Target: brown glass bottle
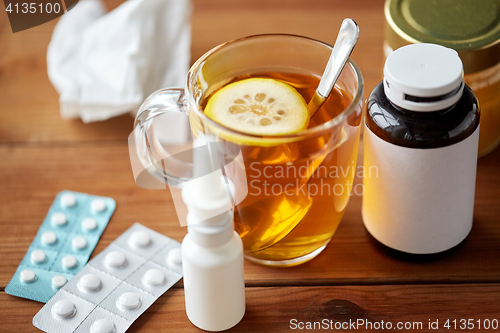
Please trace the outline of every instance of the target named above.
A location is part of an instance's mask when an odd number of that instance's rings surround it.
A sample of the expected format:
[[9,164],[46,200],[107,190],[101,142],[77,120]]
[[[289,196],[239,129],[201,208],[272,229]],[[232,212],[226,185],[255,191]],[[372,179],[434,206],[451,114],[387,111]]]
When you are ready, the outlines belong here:
[[464,84],[462,62],[455,51],[435,44],[415,44],[400,48],[388,57],[384,69],[384,80],[375,87],[368,98],[364,137],[364,188],[362,214],[366,229],[388,254],[403,259],[421,261],[431,260],[452,252],[466,237],[472,228],[472,224],[480,117],[479,104],[472,90]]
[[413,148],[438,148],[454,144],[463,140],[471,135],[478,128],[480,121],[480,109],[477,99],[471,89],[465,84],[462,96],[457,104],[445,109],[431,112],[424,112],[413,111],[401,108],[391,102],[384,93],[383,82],[380,82],[372,91],[367,101],[367,109],[366,126],[374,133],[383,140],[399,146]]

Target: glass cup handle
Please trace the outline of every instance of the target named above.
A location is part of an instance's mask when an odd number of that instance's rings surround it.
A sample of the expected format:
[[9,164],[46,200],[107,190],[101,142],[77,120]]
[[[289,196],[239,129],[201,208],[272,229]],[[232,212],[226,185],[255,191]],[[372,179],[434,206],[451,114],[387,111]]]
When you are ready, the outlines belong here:
[[[185,101],[184,89],[174,88],[168,88],[159,90],[150,95],[144,102],[139,109],[134,124],[134,129],[129,138],[129,151],[134,175],[137,185],[144,188],[164,188],[167,184],[172,185],[176,185],[185,181],[187,177],[178,174],[166,172],[165,164],[166,164],[165,158],[171,156],[165,150],[154,133],[154,125],[152,119],[161,115],[172,112],[181,113],[187,115]],[[144,175],[144,170],[156,178],[156,184],[149,179]],[[173,164],[178,163],[183,164],[182,162],[174,161]]]
[[140,107],[136,116],[134,124],[134,129],[138,126],[142,127],[153,118],[168,112],[178,112],[186,114],[186,111],[184,101],[184,89],[176,88],[168,88],[164,89],[158,90],[149,96]]

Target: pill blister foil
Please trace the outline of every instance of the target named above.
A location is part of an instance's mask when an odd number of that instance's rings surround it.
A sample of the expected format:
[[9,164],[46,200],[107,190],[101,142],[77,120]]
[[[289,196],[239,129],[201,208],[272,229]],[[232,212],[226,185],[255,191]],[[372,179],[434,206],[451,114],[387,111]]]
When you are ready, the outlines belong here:
[[[34,326],[47,333],[66,332],[93,332],[94,325],[100,320],[106,320],[112,323],[115,333],[125,332],[135,320],[163,294],[182,278],[182,267],[180,263],[171,261],[170,251],[179,251],[181,244],[176,241],[139,224],[135,223],[93,259],[70,281],[37,313],[33,319]],[[75,314],[66,318],[59,318],[53,314],[54,305],[63,300],[70,300],[75,305]],[[138,306],[133,308],[124,308],[120,302],[121,297],[131,294],[139,299]],[[86,289],[85,277],[91,275],[94,280],[98,279],[101,285],[93,290]],[[164,278],[160,284],[156,278],[153,284],[148,281],[148,273],[153,272]],[[125,260],[109,260],[117,257]]]

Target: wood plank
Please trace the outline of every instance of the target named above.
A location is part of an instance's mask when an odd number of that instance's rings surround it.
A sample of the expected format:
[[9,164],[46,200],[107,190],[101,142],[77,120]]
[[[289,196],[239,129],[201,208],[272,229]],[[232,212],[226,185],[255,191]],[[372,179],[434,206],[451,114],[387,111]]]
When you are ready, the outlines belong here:
[[[360,67],[365,79],[365,97],[381,78],[383,61],[382,48],[383,24],[383,0],[369,1],[358,0],[348,1],[303,1],[273,0],[256,2],[249,0],[234,2],[230,0],[221,0],[206,2],[202,0],[193,0],[191,62],[215,46],[225,41],[249,35],[265,33],[287,33],[304,35],[330,43],[334,43],[342,18],[353,17],[360,24],[361,36],[352,57]],[[59,113],[58,96],[47,77],[46,50],[56,21],[52,21],[37,27],[14,34],[11,32],[6,13],[1,12],[0,20],[0,142],[43,142],[119,140],[125,142],[133,123],[132,117],[126,115],[103,122],[84,125],[80,120],[62,120]],[[124,0],[107,0],[108,8],[114,8]]]
[[[113,197],[117,202],[117,210],[93,253],[99,253],[136,220],[181,242],[186,230],[179,225],[169,191],[139,189],[134,183],[129,165],[126,141],[132,127],[132,117],[126,115],[106,121],[87,125],[78,120],[65,121],[60,118],[57,94],[46,76],[46,49],[56,21],[12,35],[5,12],[0,12],[0,185],[0,312],[5,316],[0,325],[1,332],[40,332],[31,325],[32,316],[43,306],[39,303],[6,295],[3,290],[25,253],[57,192],[66,189]],[[500,208],[497,201],[500,196],[500,149],[479,160],[473,230],[467,240],[453,253],[439,260],[424,262],[403,261],[388,255],[369,236],[363,226],[360,213],[361,198],[353,196],[334,239],[319,257],[299,267],[283,269],[263,267],[245,261],[245,275],[247,286],[247,313],[243,321],[231,331],[250,332],[289,331],[292,318],[302,321],[365,319],[375,322],[421,321],[425,326],[429,319],[440,321],[440,332],[446,319],[500,319]],[[352,57],[361,69],[365,79],[365,98],[382,76],[383,0],[237,0],[193,0],[191,62],[221,42],[248,35],[273,32],[298,34],[333,43],[342,18],[353,17],[360,24],[361,36]],[[178,282],[167,295],[160,298],[131,328],[130,332],[150,332],[164,330],[179,332],[198,331],[185,316],[182,282]],[[115,8],[125,0],[104,0],[109,9]],[[468,332],[481,331],[476,327]]]
[[245,36],[267,33],[283,33],[303,35],[332,44],[334,43],[342,20],[347,17],[353,18],[358,24],[360,28],[360,36],[352,57],[359,66],[365,79],[365,97],[382,78],[383,54],[382,50],[384,17],[383,10],[383,0],[369,1],[360,0],[348,1],[337,0],[333,1],[274,0],[244,1],[217,0],[208,2],[202,1],[194,1],[194,11],[192,21],[192,59],[196,59],[215,46],[226,41]]
[[[66,189],[113,197],[117,203],[116,212],[94,252],[98,253],[133,223],[137,221],[181,242],[186,230],[179,225],[170,193],[165,190],[144,190],[135,185],[130,167],[127,146],[116,142],[103,142],[97,148],[94,144],[40,145],[0,145],[0,176],[2,208],[0,212],[0,254],[0,287],[5,287],[25,253],[57,192]],[[339,285],[351,284],[479,282],[500,282],[500,213],[498,203],[500,195],[500,174],[498,170],[499,150],[479,160],[478,170],[474,228],[465,243],[452,254],[440,260],[424,263],[405,262],[384,254],[370,238],[364,228],[360,214],[361,197],[353,196],[338,230],[329,246],[314,260],[298,267],[283,269],[263,267],[247,262],[245,268],[247,283],[253,286],[332,284]]]
[[107,121],[94,123],[87,125],[80,120],[63,120],[59,113],[58,95],[47,77],[46,52],[55,21],[50,22],[35,28],[13,34],[10,30],[10,26],[6,25],[3,17],[6,13],[0,13],[0,20],[0,87],[0,142],[7,142],[11,143],[25,142],[71,141],[125,140],[132,129],[133,119],[130,115],[121,116]]
[[[438,319],[439,332],[451,331],[486,332],[498,330],[484,330],[484,326],[479,329],[478,320],[484,325],[485,320],[500,320],[500,286],[496,284],[441,285],[375,286],[311,287],[282,287],[246,288],[246,314],[242,321],[229,332],[278,332],[289,331],[293,326],[291,321],[296,318],[297,322],[320,322],[324,320],[335,329],[335,325],[363,320],[365,321],[358,329],[365,332],[384,331],[395,331],[396,325],[407,322],[415,328],[409,331],[429,332],[429,320],[434,322]],[[200,332],[189,321],[185,313],[183,290],[178,288],[169,291],[161,297],[132,325],[128,332],[156,332],[160,331],[179,332]],[[2,321],[2,332],[40,332],[30,324],[33,316],[43,307],[41,303],[13,297],[0,291],[0,313],[9,313]],[[461,320],[473,319],[474,328],[460,331]],[[373,325],[384,323],[386,328],[390,322],[394,330],[370,329],[368,321]],[[448,319],[457,321],[457,329],[445,329],[444,325]],[[354,331],[351,327],[335,331],[347,332]],[[421,329],[417,328],[418,322],[422,324]]]

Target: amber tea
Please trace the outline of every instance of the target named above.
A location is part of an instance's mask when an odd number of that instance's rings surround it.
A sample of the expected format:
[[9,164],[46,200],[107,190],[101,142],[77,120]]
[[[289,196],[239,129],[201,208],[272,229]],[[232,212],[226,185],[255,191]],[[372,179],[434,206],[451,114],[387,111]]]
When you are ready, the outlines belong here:
[[[228,178],[228,189],[234,189],[233,198],[235,228],[242,238],[246,258],[264,265],[281,266],[297,265],[312,259],[322,251],[331,239],[339,224],[351,193],[361,194],[353,184],[355,173],[359,137],[364,84],[360,71],[352,60],[345,65],[329,98],[311,119],[307,105],[312,97],[332,53],[332,47],[320,41],[301,36],[281,34],[264,34],[240,38],[216,46],[197,60],[187,74],[185,89],[168,88],[157,91],[144,102],[137,115],[133,140],[139,162],[146,170],[135,170],[134,175],[141,176],[146,172],[156,180],[168,180],[169,187],[180,185],[192,179],[193,164],[175,157],[177,147],[163,144],[159,138],[167,129],[153,123],[154,118],[163,114],[181,113],[188,116],[193,137],[216,143],[212,164],[222,162],[221,171]],[[158,185],[146,176],[147,186]]]
[[[355,172],[361,113],[356,111],[349,115],[346,121],[336,126],[321,128],[348,108],[352,100],[352,96],[335,86],[330,96],[309,122],[307,129],[316,128],[312,133],[273,145],[263,145],[257,142],[237,142],[240,146],[245,166],[248,188],[248,194],[244,200],[235,207],[235,229],[240,234],[248,258],[265,263],[269,261],[296,264],[293,259],[302,258],[299,263],[313,257],[323,249],[332,237],[342,217],[350,195]],[[249,78],[269,78],[283,82],[295,88],[307,103],[312,98],[320,78],[314,75],[299,73],[263,72],[235,77],[229,84]],[[216,92],[212,92],[201,104],[203,110]],[[272,99],[264,94],[258,94],[254,98],[261,100]],[[279,120],[282,110],[278,110],[274,116]],[[231,137],[224,137],[226,141],[231,141]]]

